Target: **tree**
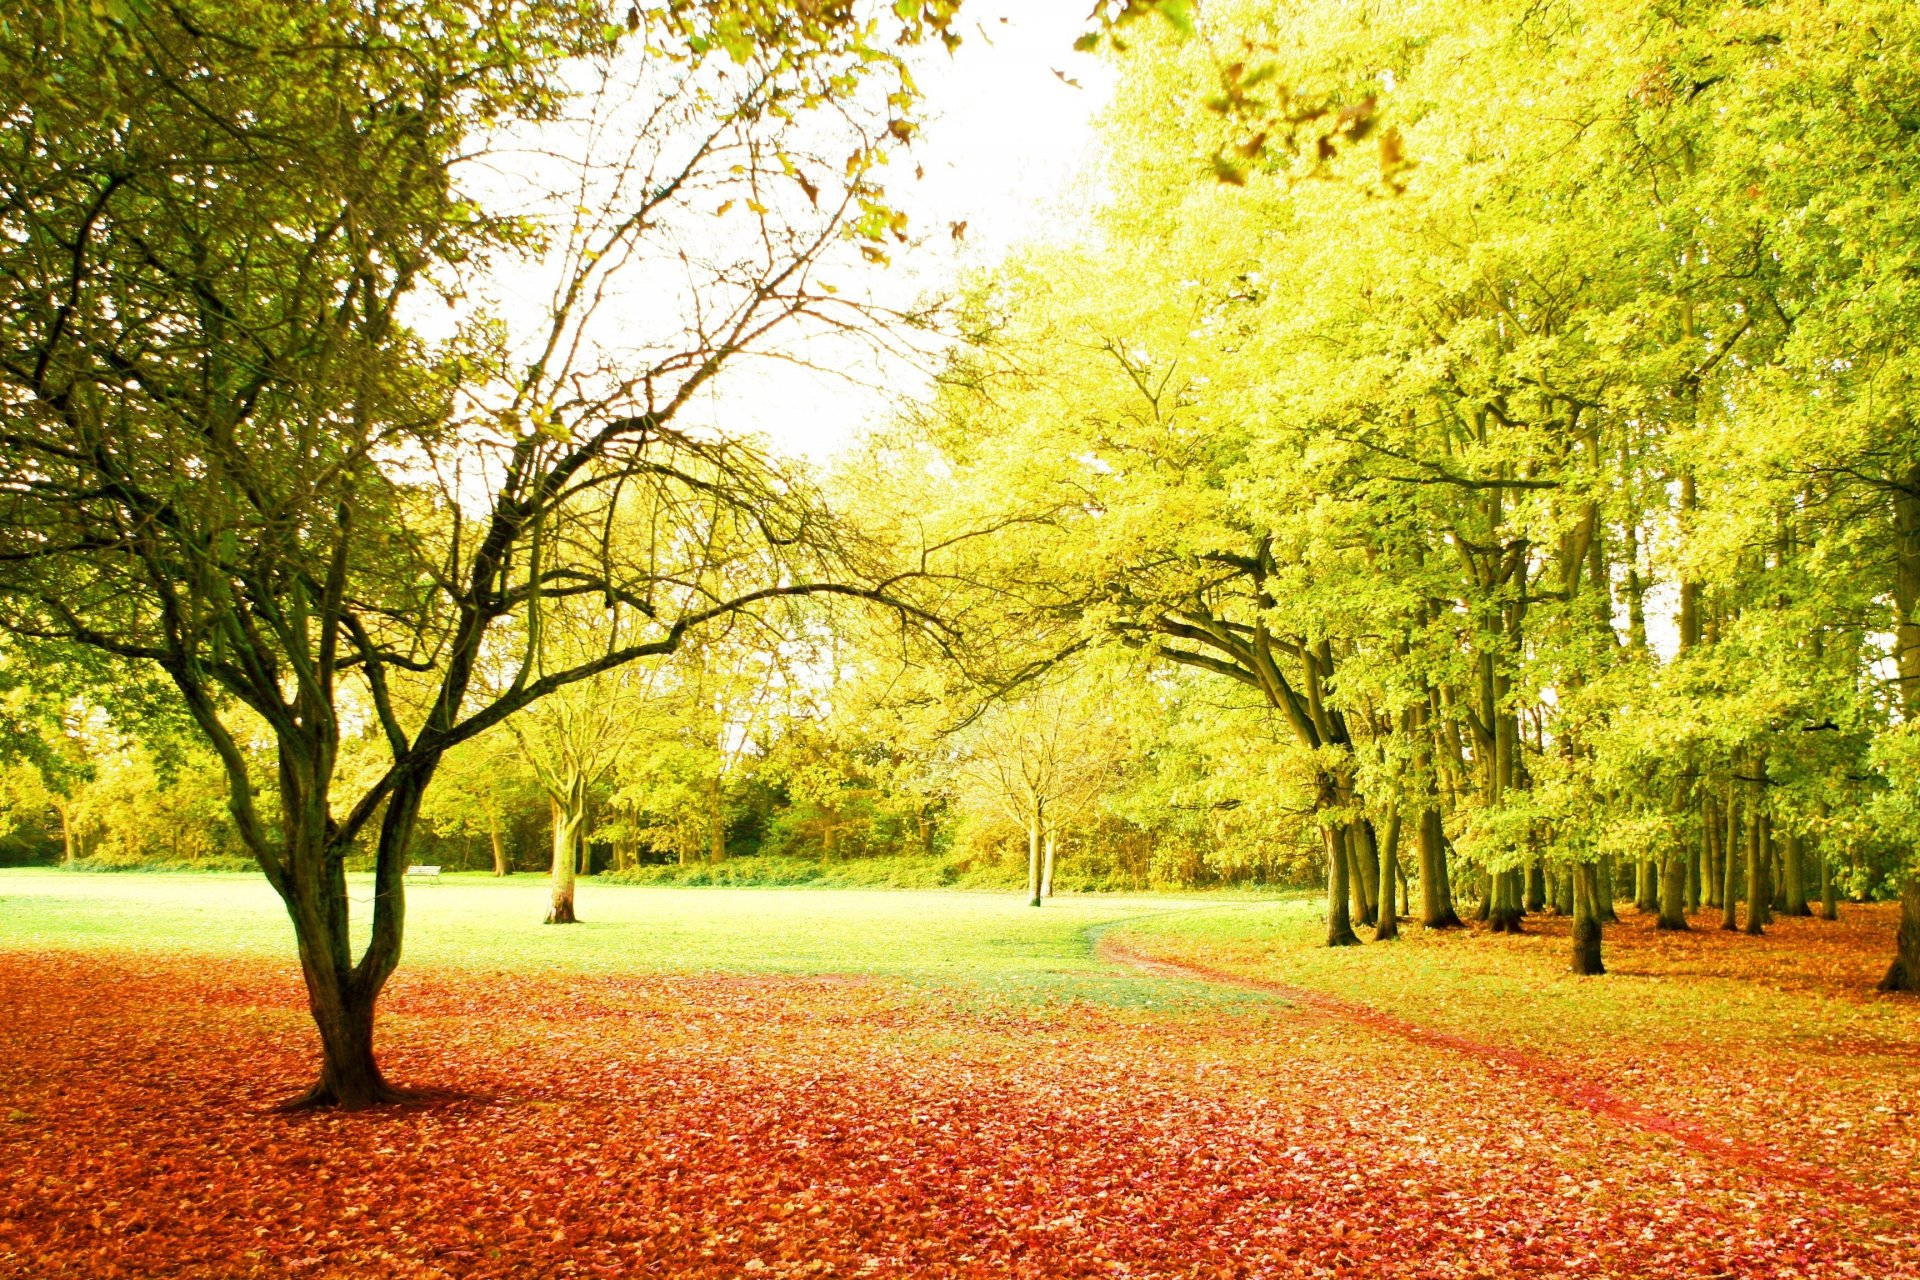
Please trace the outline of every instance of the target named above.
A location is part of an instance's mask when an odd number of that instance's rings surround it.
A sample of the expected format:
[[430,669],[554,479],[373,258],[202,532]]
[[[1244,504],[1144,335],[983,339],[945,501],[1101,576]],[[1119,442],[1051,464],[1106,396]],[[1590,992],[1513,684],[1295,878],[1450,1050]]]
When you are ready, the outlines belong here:
[[[18,636],[79,646],[160,670],[223,764],[238,835],[288,908],[323,1052],[319,1079],[294,1105],[364,1106],[396,1098],[374,1059],[374,1005],[402,953],[405,866],[422,799],[445,753],[552,691],[678,647],[704,624],[782,597],[839,592],[914,611],[871,574],[806,484],[745,443],[682,419],[700,391],[741,355],[822,310],[849,315],[814,274],[851,243],[874,255],[899,227],[874,179],[879,157],[910,132],[911,92],[896,42],[947,34],[951,5],[922,4],[871,24],[834,5],[790,12],[726,0],[629,8],[624,26],[597,5],[426,0],[326,6],[256,0],[242,5],[54,7],[0,24],[0,178],[5,194],[0,254],[0,440],[0,625]],[[480,697],[474,680],[502,623],[549,599],[602,601],[607,645],[568,669],[520,662],[499,697]],[[517,257],[553,281],[551,301],[521,333],[469,303],[457,337],[435,345],[405,322],[428,293],[460,305],[489,261]],[[674,520],[714,509],[757,541],[766,576],[735,594],[716,596]],[[517,132],[558,155],[512,217],[490,205],[459,160]],[[600,329],[623,272],[659,252],[685,283],[652,333]],[[343,722],[351,712],[374,723],[386,764],[357,795],[337,795]],[[343,859],[365,832],[377,849],[370,942],[354,955]],[[232,726],[236,708],[260,718],[274,744],[278,813],[262,813],[256,772]],[[660,523],[618,553],[607,522],[634,497]]]

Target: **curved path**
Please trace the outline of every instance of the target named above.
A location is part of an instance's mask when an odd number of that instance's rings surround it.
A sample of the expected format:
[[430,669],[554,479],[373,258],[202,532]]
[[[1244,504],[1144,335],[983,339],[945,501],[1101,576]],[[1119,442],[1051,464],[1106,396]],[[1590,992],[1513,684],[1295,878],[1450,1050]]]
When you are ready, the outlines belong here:
[[1274,995],[1324,1016],[1395,1035],[1417,1045],[1450,1051],[1538,1087],[1561,1103],[1639,1131],[1665,1136],[1697,1152],[1747,1169],[1767,1179],[1788,1183],[1864,1207],[1905,1217],[1920,1212],[1920,1197],[1862,1185],[1825,1166],[1805,1162],[1758,1145],[1729,1138],[1699,1123],[1658,1110],[1629,1098],[1543,1054],[1494,1044],[1420,1025],[1370,1006],[1301,987],[1197,964],[1146,955],[1104,931],[1094,942],[1094,953],[1100,959],[1160,977],[1232,987]]

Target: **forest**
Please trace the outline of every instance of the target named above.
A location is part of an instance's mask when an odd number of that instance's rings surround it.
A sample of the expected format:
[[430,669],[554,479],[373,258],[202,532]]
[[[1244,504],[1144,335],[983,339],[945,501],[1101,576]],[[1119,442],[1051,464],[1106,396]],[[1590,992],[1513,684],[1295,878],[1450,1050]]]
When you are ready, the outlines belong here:
[[[414,1105],[375,1056],[376,1012],[444,878],[468,895],[539,881],[510,911],[590,940],[665,889],[979,890],[1043,918],[1131,901],[1288,903],[1289,983],[1367,1002],[1443,962],[1495,975],[1522,953],[1628,1003],[1649,962],[1788,975],[1848,951],[1837,991],[1909,1030],[1920,981],[1920,424],[1920,9],[1894,0],[1100,0],[1055,53],[1061,81],[1106,77],[1086,169],[1042,233],[973,255],[937,290],[913,286],[915,263],[969,231],[914,194],[932,154],[928,67],[995,49],[981,0],[59,0],[0,21],[0,863],[135,897],[181,873],[269,888],[318,1061],[290,1109]],[[887,411],[828,458],[731,423],[724,394],[766,363],[830,372],[857,353],[887,371]],[[1089,955],[1261,987],[1239,934],[1172,956],[1087,917]]]

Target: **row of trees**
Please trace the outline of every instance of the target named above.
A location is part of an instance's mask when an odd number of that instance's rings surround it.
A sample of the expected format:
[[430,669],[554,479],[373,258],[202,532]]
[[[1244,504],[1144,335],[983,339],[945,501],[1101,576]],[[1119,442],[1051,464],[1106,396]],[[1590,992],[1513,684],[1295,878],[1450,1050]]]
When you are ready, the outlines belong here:
[[[1574,969],[1595,974],[1615,874],[1674,930],[1703,903],[1750,931],[1833,890],[1836,866],[1887,868],[1906,911],[1888,987],[1920,987],[1920,906],[1913,760],[1920,709],[1920,438],[1912,411],[1913,235],[1920,20],[1908,6],[1825,0],[1770,4],[1402,3],[1355,23],[1343,6],[1211,4],[1195,39],[1134,48],[1108,131],[1102,208],[1074,243],[1032,250],[977,283],[966,318],[977,342],[955,359],[935,410],[896,442],[903,489],[943,474],[949,527],[1001,530],[966,546],[960,575],[1004,616],[1011,672],[1114,643],[1215,680],[1288,763],[1274,780],[1318,830],[1329,875],[1328,943],[1356,943],[1355,923],[1396,933],[1389,886],[1408,867],[1430,928],[1456,924],[1459,880],[1496,931],[1551,901],[1574,917]],[[1291,102],[1315,122],[1345,102],[1352,127],[1301,149],[1245,129]],[[1217,90],[1225,60],[1239,94]]]

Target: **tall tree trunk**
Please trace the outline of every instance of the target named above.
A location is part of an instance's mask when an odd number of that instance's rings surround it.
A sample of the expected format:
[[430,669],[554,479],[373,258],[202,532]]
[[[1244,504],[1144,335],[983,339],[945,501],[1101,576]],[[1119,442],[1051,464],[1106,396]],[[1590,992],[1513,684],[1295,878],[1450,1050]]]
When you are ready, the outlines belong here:
[[1401,817],[1396,812],[1390,819],[1385,838],[1378,842],[1380,862],[1378,878],[1382,891],[1376,922],[1375,940],[1380,941],[1399,938],[1398,915],[1394,899],[1394,888],[1397,877],[1396,854],[1402,826]]
[[1686,913],[1689,860],[1687,856],[1677,853],[1670,853],[1662,860],[1659,887],[1657,930],[1684,931],[1689,929]]
[[1694,841],[1691,845],[1685,858],[1684,876],[1685,880],[1685,906],[1687,910],[1696,911],[1702,907],[1703,875],[1702,861],[1703,857],[1702,841]]
[[550,909],[545,921],[549,924],[569,924],[577,922],[575,906],[576,846],[583,816],[571,801],[573,797],[570,791],[564,803],[560,796],[549,795],[552,830],[551,888]]
[[1635,862],[1635,906],[1637,911],[1644,914],[1656,914],[1660,908],[1660,879],[1659,864],[1653,859],[1641,858]]
[[1032,907],[1042,906],[1042,892],[1043,822],[1041,813],[1036,807],[1030,814],[1028,820],[1028,862],[1027,893]]
[[1716,909],[1722,907],[1722,844],[1724,832],[1719,806],[1712,796],[1704,796],[1702,802],[1702,820],[1704,855],[1703,875],[1706,907]]
[[1433,930],[1459,928],[1464,926],[1452,905],[1442,820],[1440,810],[1435,807],[1422,811],[1416,834],[1422,894],[1422,925]]
[[1805,881],[1806,841],[1802,835],[1791,835],[1781,843],[1783,914],[1804,917],[1812,914],[1807,898]]
[[1330,823],[1323,823],[1322,828],[1328,866],[1328,947],[1360,945],[1362,941],[1354,931],[1349,909],[1348,861],[1346,843],[1342,829]]
[[1361,891],[1356,895],[1357,923],[1371,926],[1377,923],[1380,901],[1380,865],[1374,830],[1369,819],[1361,818],[1348,825],[1347,843],[1357,875],[1352,878]]
[[1756,809],[1749,826],[1747,905],[1745,932],[1753,936],[1761,935],[1771,916],[1770,907],[1771,891],[1768,881],[1769,829],[1770,823],[1768,815]]
[[1738,868],[1740,863],[1741,833],[1740,813],[1734,785],[1730,780],[1725,807],[1725,835],[1722,847],[1723,870],[1721,900],[1722,912],[1721,930],[1739,931],[1738,909],[1739,897]]
[[1920,875],[1907,875],[1901,883],[1901,917],[1896,939],[1896,955],[1878,989],[1891,992],[1920,992]]
[[1592,862],[1583,862],[1571,868],[1573,887],[1573,916],[1571,938],[1572,949],[1571,972],[1580,975],[1597,976],[1605,973],[1602,958],[1602,924],[1598,912],[1598,875]]
[[1819,876],[1821,903],[1820,918],[1830,921],[1838,921],[1838,888],[1836,878],[1833,874],[1833,861],[1826,848],[1822,846],[1816,846],[1819,865]]

